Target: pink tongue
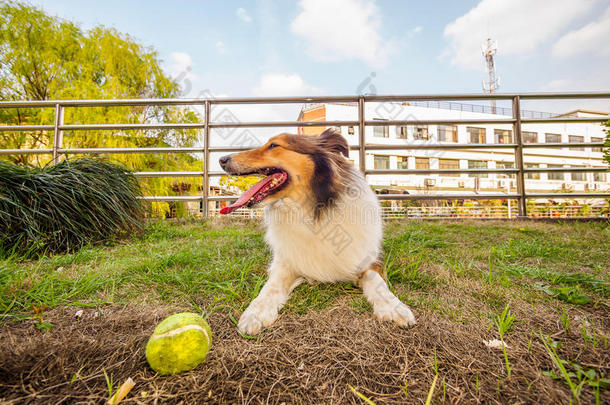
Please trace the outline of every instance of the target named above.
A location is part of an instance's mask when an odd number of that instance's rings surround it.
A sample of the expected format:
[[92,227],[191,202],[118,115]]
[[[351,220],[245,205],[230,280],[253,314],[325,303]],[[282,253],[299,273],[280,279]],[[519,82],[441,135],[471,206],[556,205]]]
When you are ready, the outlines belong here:
[[220,210],[220,214],[226,214],[230,213],[239,208],[247,204],[251,198],[255,196],[268,184],[275,179],[279,179],[281,180],[283,176],[283,172],[277,172],[264,178],[251,187],[238,198],[234,203],[229,206],[225,207]]

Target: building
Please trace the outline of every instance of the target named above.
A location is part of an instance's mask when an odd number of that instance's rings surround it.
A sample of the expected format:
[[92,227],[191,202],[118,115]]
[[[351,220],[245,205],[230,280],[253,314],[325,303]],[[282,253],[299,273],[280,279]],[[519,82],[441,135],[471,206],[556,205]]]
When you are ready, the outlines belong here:
[[[450,125],[409,125],[403,126],[383,125],[384,120],[428,120],[493,119],[512,118],[510,108],[497,107],[493,110],[486,106],[448,102],[422,102],[401,103],[387,102],[366,104],[365,116],[367,120],[379,120],[380,126],[366,126],[366,142],[370,145],[432,144],[443,143],[461,145],[458,149],[445,150],[431,149],[368,151],[365,158],[367,169],[450,169],[515,168],[514,148],[498,149],[468,149],[468,144],[493,144],[514,143],[512,124]],[[377,188],[390,188],[412,194],[463,194],[483,192],[516,192],[516,174],[486,173],[443,174],[368,175],[369,184]],[[526,192],[606,192],[610,191],[609,172],[543,172],[525,174]],[[537,123],[522,125],[523,143],[569,143],[604,142],[606,129],[599,123]],[[526,168],[597,167],[607,168],[601,147],[585,147],[576,146],[564,148],[524,148],[524,163]],[[357,105],[353,103],[325,103],[309,105],[303,108],[298,119],[304,121],[357,121]],[[522,111],[522,118],[543,118],[571,116],[584,117],[609,115],[607,113],[584,110],[577,110],[562,115],[532,111]],[[358,125],[338,128],[351,145],[358,145]],[[319,127],[299,127],[299,134],[315,134],[322,131]],[[350,159],[357,165],[359,160],[357,151],[350,151]]]

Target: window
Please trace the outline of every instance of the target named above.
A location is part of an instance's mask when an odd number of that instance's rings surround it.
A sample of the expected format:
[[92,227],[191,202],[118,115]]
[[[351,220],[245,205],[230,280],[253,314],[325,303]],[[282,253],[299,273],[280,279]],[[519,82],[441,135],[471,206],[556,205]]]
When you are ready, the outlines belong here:
[[[540,178],[540,173],[538,172],[527,172],[524,174],[524,178],[526,179],[535,180],[539,180]],[[527,168],[538,168],[541,166],[538,164],[525,164],[524,167]]]
[[397,168],[400,169],[408,169],[408,158],[405,156],[397,156]]
[[426,125],[414,125],[410,127],[412,132],[414,140],[429,140],[429,135],[428,126]]
[[512,143],[512,131],[510,130],[495,129],[494,132],[495,143],[498,144],[507,144]]
[[[468,160],[468,169],[487,169],[487,161],[477,160]],[[488,177],[488,173],[469,173],[469,177],[479,177],[484,178]]]
[[[591,137],[591,142],[593,143],[597,143],[604,142],[604,139],[600,137]],[[603,147],[592,147],[591,150],[593,152],[603,152]]]
[[[564,181],[565,179],[564,172],[547,172],[547,176],[548,180],[555,180]],[[561,165],[547,164],[548,169],[549,168],[559,168],[564,167]]]
[[[499,169],[512,169],[514,168],[514,164],[513,162],[501,161],[497,161],[496,164],[496,168]],[[514,178],[515,174],[513,173],[498,173],[497,176],[501,178],[506,178],[506,177],[510,178]]]
[[605,182],[606,180],[606,173],[600,172],[595,172],[593,176],[595,182]]
[[418,169],[430,169],[430,159],[428,158],[417,158],[416,156],[415,161],[415,168]]
[[485,134],[485,128],[469,127],[467,127],[467,132],[469,136],[469,142],[475,144],[484,144],[486,143]]
[[501,161],[497,161],[496,164],[496,168],[501,169],[510,169],[514,168],[514,163],[512,162]]
[[[377,125],[373,127],[373,136],[375,137],[384,138],[388,138],[389,136],[389,127],[386,125]],[[386,120],[376,119],[374,119],[380,121],[384,121]]]
[[[572,181],[585,181],[586,173],[584,172],[571,172],[571,177]],[[572,166],[575,167],[579,167],[577,166]]]
[[438,142],[451,142],[455,143],[458,141],[457,132],[457,126],[453,125],[438,125]]
[[[569,135],[569,143],[583,143],[584,141],[584,136],[573,135]],[[584,147],[570,147],[569,150],[582,151],[584,151]]]
[[[439,169],[460,169],[460,164],[458,159],[439,159]],[[440,175],[443,176],[456,177],[460,175],[459,173],[450,173],[446,174],[444,173]]]
[[532,143],[537,143],[538,139],[537,140],[538,137],[536,132],[523,131],[522,134],[523,143],[527,144]]
[[374,169],[378,170],[380,169],[382,170],[389,169],[389,156],[374,155]]
[[397,126],[396,129],[396,137],[399,139],[407,139],[408,137],[408,131],[407,126]]
[[545,135],[545,143],[561,143],[561,134],[547,133]]

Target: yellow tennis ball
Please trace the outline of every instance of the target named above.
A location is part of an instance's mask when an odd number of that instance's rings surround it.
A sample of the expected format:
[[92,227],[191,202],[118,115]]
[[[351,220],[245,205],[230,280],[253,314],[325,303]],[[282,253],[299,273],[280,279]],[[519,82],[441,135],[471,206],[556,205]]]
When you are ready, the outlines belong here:
[[212,331],[207,322],[199,315],[187,312],[172,315],[163,320],[155,329],[146,346],[146,358],[152,369],[162,375],[175,374],[192,369],[202,363],[207,355],[212,343]]

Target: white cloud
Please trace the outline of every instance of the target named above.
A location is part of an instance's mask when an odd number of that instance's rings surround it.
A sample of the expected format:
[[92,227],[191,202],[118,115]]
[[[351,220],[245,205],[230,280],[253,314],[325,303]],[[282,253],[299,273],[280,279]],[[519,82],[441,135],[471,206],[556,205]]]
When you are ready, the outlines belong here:
[[387,64],[392,47],[391,43],[383,38],[379,32],[381,25],[380,15],[374,0],[300,0],[301,11],[292,22],[291,27],[292,32],[303,39],[306,44],[306,51],[310,56],[319,61],[337,61],[347,59],[360,59],[372,66],[382,66]]
[[224,54],[226,53],[226,49],[224,43],[221,41],[217,41],[215,45],[215,47],[218,53],[220,54]]
[[553,92],[562,92],[569,91],[573,90],[575,86],[573,80],[567,79],[556,79],[540,86],[540,90],[544,91]]
[[244,22],[248,23],[252,21],[252,18],[244,8],[238,8],[236,11],[236,16],[241,20]]
[[482,0],[478,5],[445,27],[444,34],[449,41],[449,48],[445,50],[442,56],[449,56],[453,64],[464,67],[471,68],[483,67],[483,58],[481,52],[481,45],[486,38],[490,37],[498,41],[499,51],[502,55],[526,54],[533,51],[540,45],[551,40],[559,34],[560,30],[564,28],[571,22],[587,13],[594,4],[596,0],[535,0]]
[[421,26],[416,26],[416,27],[408,31],[407,36],[408,38],[412,38],[416,36],[417,35],[421,34],[422,30],[423,32],[423,27]]
[[171,61],[167,65],[167,70],[171,77],[178,80],[190,79],[191,80],[196,78],[196,75],[192,71],[192,66],[193,64],[191,56],[187,53],[183,52],[171,52],[170,57]]
[[297,74],[273,73],[269,73],[262,76],[259,81],[253,89],[253,93],[257,96],[305,96],[320,93],[320,90],[305,83],[303,79]]
[[[576,92],[597,91],[610,87],[610,78],[606,75],[603,66],[598,71],[588,76],[581,76],[570,78],[560,78],[552,80],[545,84],[539,87],[539,91],[550,92]],[[579,108],[610,112],[610,100],[606,99],[578,99],[568,100],[550,99],[548,100],[539,100],[528,102],[533,105],[527,108],[545,111],[557,112],[562,113],[574,110]]]
[[578,29],[572,31],[566,34],[559,39],[552,48],[552,52],[555,57],[566,58],[582,53],[592,53],[604,55],[610,55],[610,6],[598,21],[592,22]]

